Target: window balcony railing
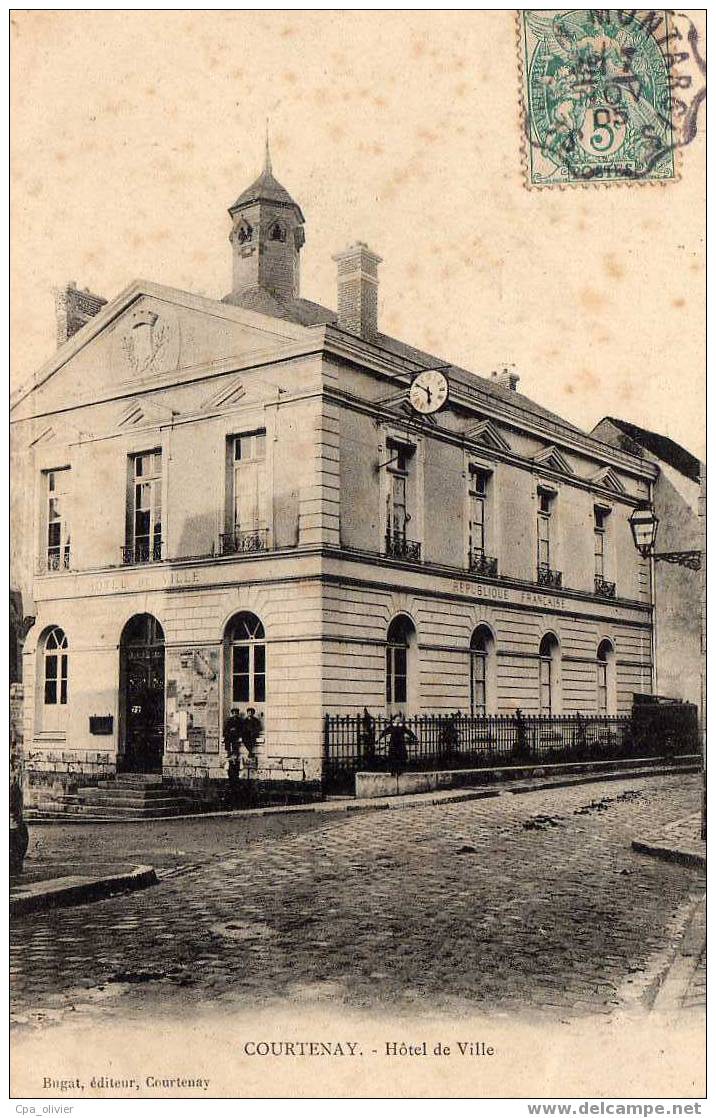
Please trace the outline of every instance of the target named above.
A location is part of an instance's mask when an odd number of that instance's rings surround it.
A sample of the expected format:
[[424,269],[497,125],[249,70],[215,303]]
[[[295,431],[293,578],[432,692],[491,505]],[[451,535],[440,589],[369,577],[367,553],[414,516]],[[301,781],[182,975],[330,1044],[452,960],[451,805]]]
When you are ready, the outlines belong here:
[[595,576],[595,585],[594,592],[595,596],[606,598],[616,598],[616,585],[614,581],[607,580],[599,576]]
[[490,577],[498,577],[498,563],[496,558],[488,556],[480,551],[471,551],[469,559],[469,570],[473,573]]
[[221,534],[219,538],[219,555],[242,554],[268,550],[268,529],[263,528],[253,530],[237,531]]
[[539,565],[537,569],[537,585],[557,589],[562,589],[562,572],[554,570],[545,565]]
[[416,562],[421,562],[421,543],[407,539],[403,532],[388,531],[386,535],[385,554],[390,557],[410,560]]
[[50,573],[62,571],[66,571],[70,569],[70,547],[66,546],[63,548],[56,548],[48,549],[47,554],[38,562],[38,570],[40,574]]
[[145,541],[136,541],[133,546],[126,546],[122,548],[122,565],[136,565],[151,562],[157,562],[162,560],[162,541],[156,538],[153,542]]

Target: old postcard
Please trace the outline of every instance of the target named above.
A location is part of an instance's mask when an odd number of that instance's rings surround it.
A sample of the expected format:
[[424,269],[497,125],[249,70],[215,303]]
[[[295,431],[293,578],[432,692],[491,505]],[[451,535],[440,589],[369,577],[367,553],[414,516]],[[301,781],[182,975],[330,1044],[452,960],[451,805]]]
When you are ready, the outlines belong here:
[[12,270],[10,690],[12,1095],[29,1099],[433,1098],[702,1097],[705,1089],[705,822],[703,818],[705,623],[704,231],[705,227],[704,11],[534,9],[449,11],[19,10],[12,13]]

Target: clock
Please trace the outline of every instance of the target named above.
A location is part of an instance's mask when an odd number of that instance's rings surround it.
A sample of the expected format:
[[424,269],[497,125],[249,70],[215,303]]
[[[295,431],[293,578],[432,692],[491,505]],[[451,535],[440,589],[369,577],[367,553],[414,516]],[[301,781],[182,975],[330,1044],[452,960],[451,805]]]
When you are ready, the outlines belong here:
[[447,379],[443,372],[434,370],[425,370],[417,374],[411,383],[409,391],[409,401],[414,410],[422,414],[430,414],[439,410],[448,401],[449,387]]

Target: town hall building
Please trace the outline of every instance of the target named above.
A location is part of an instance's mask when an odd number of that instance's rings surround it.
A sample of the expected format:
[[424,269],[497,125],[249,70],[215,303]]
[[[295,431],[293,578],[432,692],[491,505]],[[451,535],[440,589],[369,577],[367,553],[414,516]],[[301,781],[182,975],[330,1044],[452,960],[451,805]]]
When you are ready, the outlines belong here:
[[68,284],[58,305],[59,350],[15,397],[12,408],[14,590],[22,597],[25,772],[28,801],[46,801],[117,772],[160,773],[169,785],[210,792],[226,780],[222,729],[231,709],[255,710],[262,729],[257,745],[257,779],[296,780],[320,790],[325,715],[352,713],[570,714],[629,713],[634,695],[652,689],[652,615],[649,564],[634,550],[628,518],[638,501],[650,500],[656,465],[589,435],[523,396],[510,368],[480,376],[380,332],[377,308],[379,256],[360,241],[337,254],[337,311],[300,297],[299,264],[307,226],[300,206],[278,182],[267,159],[264,171],[231,205],[232,290],[220,301],[137,279],[110,302]]

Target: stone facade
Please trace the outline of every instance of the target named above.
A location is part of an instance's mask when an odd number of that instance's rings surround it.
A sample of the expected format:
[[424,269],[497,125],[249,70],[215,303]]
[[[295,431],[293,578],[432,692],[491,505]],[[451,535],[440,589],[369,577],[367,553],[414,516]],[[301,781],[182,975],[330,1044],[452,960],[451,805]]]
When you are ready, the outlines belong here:
[[[632,425],[604,418],[593,431],[597,436],[620,447],[626,447],[657,468],[658,474],[653,485],[653,509],[659,520],[656,542],[656,553],[703,549],[702,524],[699,517],[700,479],[704,467],[687,451],[661,436],[641,430]],[[701,635],[696,620],[701,615],[703,591],[700,575],[688,568],[658,560],[654,565],[655,638],[656,692],[663,696],[700,704],[702,664]]]
[[[440,363],[388,338],[345,333],[329,310],[262,286],[220,302],[152,284],[134,283],[72,337],[12,405],[13,448],[28,472],[14,512],[23,528],[15,585],[27,586],[34,622],[24,646],[25,725],[30,797],[53,796],[75,784],[142,763],[142,736],[158,735],[158,764],[166,781],[211,798],[227,780],[221,729],[232,706],[255,707],[262,725],[253,763],[256,780],[314,795],[320,788],[325,714],[387,709],[386,676],[390,624],[399,616],[408,628],[406,693],[399,705],[408,712],[464,710],[475,706],[473,634],[490,634],[485,698],[487,712],[540,710],[540,648],[546,635],[558,651],[552,667],[552,712],[596,712],[599,646],[609,646],[608,714],[628,711],[633,693],[652,688],[650,571],[632,546],[628,518],[635,503],[648,495],[655,467],[593,438],[547,413],[512,389],[450,367],[450,404],[428,423],[407,408],[407,391],[417,369]],[[595,592],[595,512],[602,510],[604,562],[610,593]],[[550,510],[550,585],[541,584],[539,527],[545,501]],[[275,191],[272,198],[256,197],[256,184],[232,207],[234,219],[276,203]],[[475,502],[482,501],[483,550],[495,566],[476,563]],[[400,511],[411,552],[395,546],[394,519]],[[145,697],[153,686],[154,722],[145,724]],[[290,198],[282,203],[300,229],[300,211]],[[270,227],[258,222],[261,249]],[[144,647],[138,633],[154,634]]]

